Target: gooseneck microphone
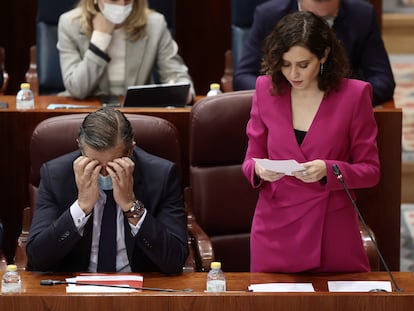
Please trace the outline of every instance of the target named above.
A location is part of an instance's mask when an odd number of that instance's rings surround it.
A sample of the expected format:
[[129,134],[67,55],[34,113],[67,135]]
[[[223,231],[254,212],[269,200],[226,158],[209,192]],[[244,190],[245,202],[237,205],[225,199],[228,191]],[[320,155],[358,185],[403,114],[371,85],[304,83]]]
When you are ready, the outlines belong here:
[[[395,288],[396,293],[397,292],[402,292],[404,288],[400,288],[397,283],[388,266],[380,251],[378,246],[375,240],[372,235],[370,230],[367,225],[360,211],[347,186],[345,182],[342,174],[337,164],[333,164],[332,167],[334,173],[337,178],[341,183],[349,198],[354,208],[357,213],[362,224],[374,246],[376,251],[392,282]],[[376,291],[381,291],[379,290],[373,290]]]
[[50,286],[64,284],[84,285],[95,286],[107,287],[118,288],[141,290],[150,291],[171,292],[192,292],[192,289],[188,288],[181,290],[172,289],[164,288],[142,287],[134,287],[118,285],[103,284],[97,283],[75,282],[66,281],[54,280],[49,279],[47,280],[41,280],[39,285]]

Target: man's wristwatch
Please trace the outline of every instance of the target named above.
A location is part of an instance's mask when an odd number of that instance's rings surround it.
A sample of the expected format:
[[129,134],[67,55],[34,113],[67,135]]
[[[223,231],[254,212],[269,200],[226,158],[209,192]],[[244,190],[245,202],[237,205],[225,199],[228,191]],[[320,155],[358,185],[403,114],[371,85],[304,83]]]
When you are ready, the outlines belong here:
[[141,218],[145,211],[144,205],[141,201],[137,200],[135,200],[132,205],[130,209],[128,211],[124,212],[124,215],[128,218]]

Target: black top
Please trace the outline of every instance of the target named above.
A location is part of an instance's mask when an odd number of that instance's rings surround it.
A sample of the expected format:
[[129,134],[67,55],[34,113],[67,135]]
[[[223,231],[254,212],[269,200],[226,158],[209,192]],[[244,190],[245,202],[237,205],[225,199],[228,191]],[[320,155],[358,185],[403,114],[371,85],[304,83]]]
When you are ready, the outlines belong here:
[[295,129],[294,130],[297,141],[299,145],[299,147],[302,143],[307,133],[306,131],[303,131]]

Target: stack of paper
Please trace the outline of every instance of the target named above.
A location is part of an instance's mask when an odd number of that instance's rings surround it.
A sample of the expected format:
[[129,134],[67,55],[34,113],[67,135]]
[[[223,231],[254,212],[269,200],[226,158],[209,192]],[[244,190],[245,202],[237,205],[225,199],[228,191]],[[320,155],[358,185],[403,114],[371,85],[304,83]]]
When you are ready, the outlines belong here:
[[310,283],[264,283],[262,284],[253,284],[248,287],[249,292],[250,291],[257,292],[315,292],[315,291],[312,284]]
[[391,283],[388,281],[328,281],[328,288],[330,292],[371,292],[384,291],[391,292],[392,290]]
[[67,285],[66,292],[69,293],[116,293],[123,292],[121,293],[135,292],[139,290],[143,285],[143,275],[123,274],[95,274],[93,275],[81,275],[74,278],[67,278],[65,282],[72,283]]

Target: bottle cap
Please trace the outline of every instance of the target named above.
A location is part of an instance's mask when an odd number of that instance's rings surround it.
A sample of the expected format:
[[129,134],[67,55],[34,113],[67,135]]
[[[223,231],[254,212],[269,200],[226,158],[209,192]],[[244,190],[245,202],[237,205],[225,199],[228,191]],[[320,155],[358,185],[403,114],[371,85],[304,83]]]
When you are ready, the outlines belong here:
[[211,266],[210,264],[211,269],[220,269],[221,267],[221,262],[211,262]]
[[17,271],[17,266],[14,264],[9,264],[11,265],[7,265],[7,271]]
[[213,90],[219,90],[220,88],[220,84],[216,83],[211,83],[210,85],[210,89]]
[[28,83],[21,83],[20,87],[22,88],[20,89],[30,89],[30,84]]

